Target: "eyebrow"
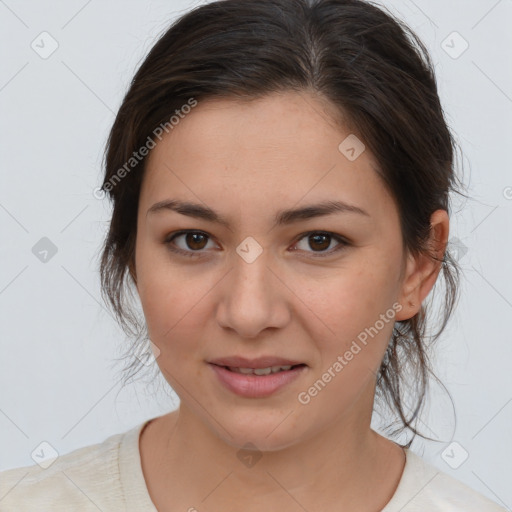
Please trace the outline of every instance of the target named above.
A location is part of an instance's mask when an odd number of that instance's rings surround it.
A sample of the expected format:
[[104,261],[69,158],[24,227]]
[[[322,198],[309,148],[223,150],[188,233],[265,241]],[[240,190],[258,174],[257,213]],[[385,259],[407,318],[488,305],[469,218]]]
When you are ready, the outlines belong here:
[[[302,220],[306,220],[336,213],[353,213],[370,217],[369,213],[357,206],[340,201],[325,201],[320,203],[308,205],[300,208],[280,210],[276,213],[274,221],[274,226],[288,225]],[[155,213],[165,211],[174,211],[183,215],[204,220],[222,225],[230,229],[230,224],[228,220],[210,208],[201,204],[173,199],[168,199],[153,204],[147,211],[146,216],[150,213]]]

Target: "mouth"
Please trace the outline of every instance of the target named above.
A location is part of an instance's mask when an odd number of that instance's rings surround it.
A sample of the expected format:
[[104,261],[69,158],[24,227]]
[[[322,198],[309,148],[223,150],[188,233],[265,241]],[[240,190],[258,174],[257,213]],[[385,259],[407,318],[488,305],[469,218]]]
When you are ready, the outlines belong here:
[[223,365],[218,365],[214,363],[210,363],[225,369],[231,372],[246,375],[265,376],[278,373],[287,372],[295,369],[301,367],[307,366],[303,363],[291,365],[278,365],[265,367],[261,368],[243,367],[238,367]]
[[209,365],[212,370],[217,382],[230,392],[245,398],[266,398],[289,386],[297,379],[308,370],[308,366],[303,363],[257,367],[243,366],[234,366],[222,365],[210,362]]

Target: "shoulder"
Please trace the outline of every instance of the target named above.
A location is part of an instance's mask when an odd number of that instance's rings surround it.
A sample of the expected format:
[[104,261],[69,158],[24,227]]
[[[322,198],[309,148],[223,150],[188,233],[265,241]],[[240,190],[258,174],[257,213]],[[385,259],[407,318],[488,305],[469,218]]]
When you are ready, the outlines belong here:
[[51,510],[55,512],[73,510],[80,511],[117,510],[116,506],[122,495],[118,464],[120,444],[125,433],[112,435],[101,443],[79,448],[44,464],[14,468],[0,472],[0,512],[20,512],[38,510]]
[[392,499],[382,512],[394,512],[399,510],[403,512],[418,512],[427,510],[431,512],[507,512],[504,508],[473,489],[427,462],[413,452],[406,450],[407,461],[400,482]]

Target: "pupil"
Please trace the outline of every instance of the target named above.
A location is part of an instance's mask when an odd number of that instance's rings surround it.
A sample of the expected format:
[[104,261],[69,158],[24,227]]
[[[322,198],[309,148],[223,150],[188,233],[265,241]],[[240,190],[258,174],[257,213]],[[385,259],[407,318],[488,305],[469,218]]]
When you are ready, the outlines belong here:
[[205,238],[205,236],[201,234],[197,233],[188,233],[186,238],[187,244],[191,249],[201,249],[204,247],[204,243],[201,245],[200,241],[199,243],[199,247],[195,246],[196,243],[198,238]]
[[[324,249],[328,247],[330,243],[328,239],[329,239],[329,235],[322,234],[318,234],[316,235],[312,235],[310,236],[310,240],[313,239],[317,239],[312,243],[316,243],[319,241],[319,242],[322,247],[319,249]],[[321,241],[318,240],[324,238],[323,239],[324,241],[323,246]],[[326,242],[327,240],[327,243],[324,242]]]

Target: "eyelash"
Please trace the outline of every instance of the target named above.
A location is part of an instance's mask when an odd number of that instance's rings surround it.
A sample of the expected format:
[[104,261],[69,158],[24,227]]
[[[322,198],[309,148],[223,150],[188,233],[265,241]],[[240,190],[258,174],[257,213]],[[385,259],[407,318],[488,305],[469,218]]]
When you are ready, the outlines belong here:
[[[326,235],[337,241],[339,245],[329,251],[312,253],[312,258],[320,257],[320,258],[329,256],[349,246],[350,244],[346,239],[334,233],[325,231],[310,231],[300,235],[294,245],[298,243],[303,239],[313,234]],[[175,253],[189,257],[201,258],[204,253],[199,251],[185,251],[172,245],[172,243],[178,236],[189,234],[198,234],[206,236],[211,241],[211,237],[206,233],[201,231],[191,230],[182,230],[171,234],[164,240],[164,244],[168,246],[169,250]]]

